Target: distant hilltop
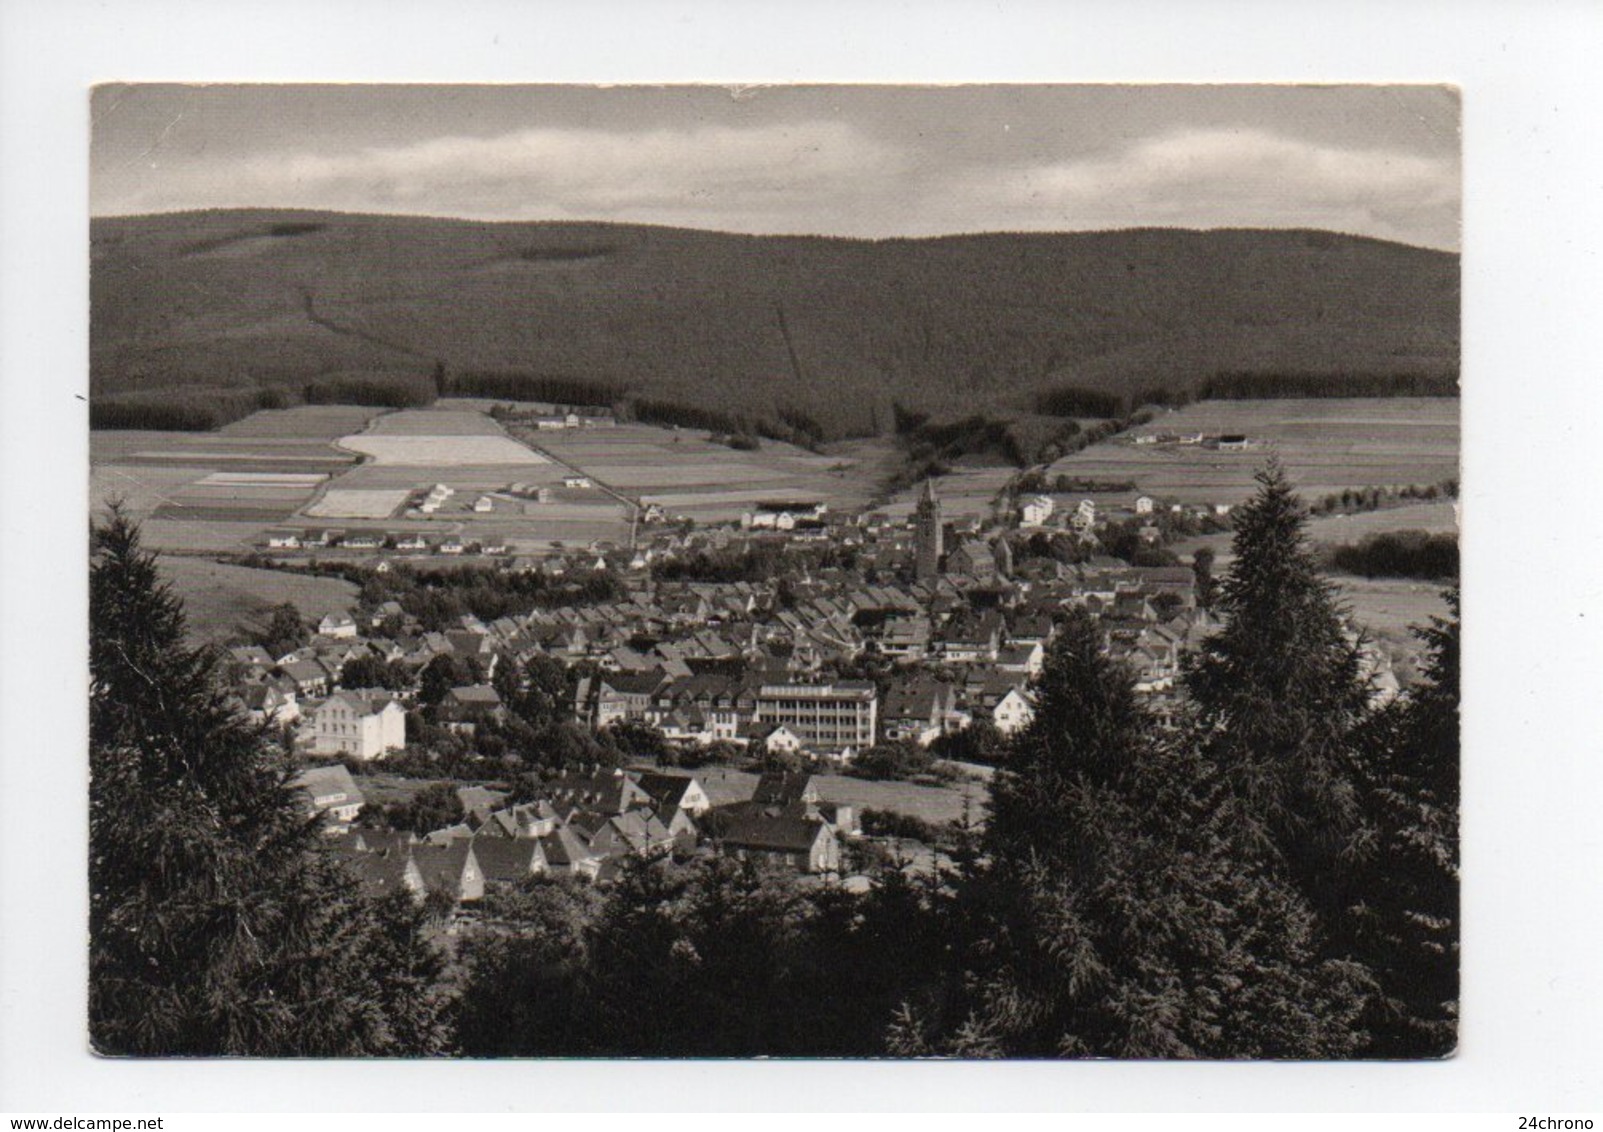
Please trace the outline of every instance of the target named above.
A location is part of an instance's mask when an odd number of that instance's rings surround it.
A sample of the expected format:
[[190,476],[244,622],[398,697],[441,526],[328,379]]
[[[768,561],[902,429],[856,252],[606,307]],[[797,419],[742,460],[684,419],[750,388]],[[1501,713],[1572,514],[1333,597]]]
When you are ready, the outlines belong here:
[[1141,402],[1209,389],[1227,394],[1453,392],[1459,366],[1459,258],[1456,254],[1319,231],[1144,229],[1112,232],[995,234],[877,241],[820,237],[763,237],[630,225],[472,221],[251,209],[92,220],[92,394],[102,425],[127,420],[129,407],[167,406],[191,428],[300,399],[415,404],[441,392],[644,408],[647,419],[811,442],[887,433],[912,421],[951,421],[974,414],[1108,416]]

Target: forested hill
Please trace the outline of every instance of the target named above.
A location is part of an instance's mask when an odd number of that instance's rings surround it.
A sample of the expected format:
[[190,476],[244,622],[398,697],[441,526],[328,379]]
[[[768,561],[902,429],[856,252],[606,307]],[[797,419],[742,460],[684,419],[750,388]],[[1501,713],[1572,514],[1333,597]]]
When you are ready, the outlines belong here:
[[1456,255],[1368,239],[1302,230],[1149,230],[1062,234],[1003,234],[888,241],[737,235],[653,227],[578,223],[501,223],[280,211],[229,211],[96,219],[92,223],[92,392],[101,403],[183,388],[189,402],[276,385],[297,400],[313,383],[427,382],[473,392],[476,373],[558,379],[563,401],[645,399],[724,409],[757,422],[790,419],[823,438],[886,431],[896,406],[942,418],[984,409],[1028,411],[1054,387],[1083,387],[1136,399],[1158,388],[1194,388],[1222,374],[1383,383],[1393,377],[1449,389],[1459,366],[1459,260]]

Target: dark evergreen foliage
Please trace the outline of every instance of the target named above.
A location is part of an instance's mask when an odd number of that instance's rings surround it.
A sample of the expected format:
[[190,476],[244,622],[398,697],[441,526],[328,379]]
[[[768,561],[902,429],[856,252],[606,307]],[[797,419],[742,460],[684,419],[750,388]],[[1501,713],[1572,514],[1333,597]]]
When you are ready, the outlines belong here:
[[1374,1037],[1371,1053],[1384,1057],[1446,1056],[1456,1046],[1459,975],[1459,629],[1457,592],[1449,591],[1451,619],[1437,619],[1420,633],[1430,652],[1423,679],[1405,699],[1380,712],[1364,732],[1360,765],[1361,797],[1370,832],[1357,854],[1356,897],[1342,925],[1354,950],[1374,971],[1378,989],[1363,1020]]
[[1012,745],[1005,769],[996,776],[983,845],[989,864],[966,884],[971,945],[966,1011],[935,1048],[964,1056],[1325,1057],[1353,1053],[1358,1041],[1351,1024],[1360,1003],[1358,972],[1317,954],[1312,913],[1296,892],[1267,869],[1251,844],[1235,835],[1233,815],[1215,769],[1192,747],[1161,741],[1134,692],[1130,675],[1103,655],[1097,628],[1078,611],[1065,624],[1036,687],[1040,703],[1034,720]]
[[290,769],[270,734],[236,715],[218,684],[214,654],[184,647],[181,605],[158,579],[154,557],[141,550],[137,528],[118,512],[92,532],[90,754],[90,1035],[96,1049],[108,1054],[302,1056],[406,1055],[439,1052],[445,1047],[438,955],[420,939],[421,926],[409,905],[363,899],[353,881],[322,847],[320,831],[289,784]]
[[1345,634],[1331,586],[1320,575],[1304,534],[1306,512],[1278,464],[1273,461],[1258,474],[1259,493],[1235,512],[1234,561],[1218,588],[1215,607],[1225,622],[1190,661],[1183,681],[1195,709],[1198,739],[1205,755],[1220,768],[1247,835],[1280,860],[1321,913],[1330,913],[1341,905],[1342,857],[1358,824],[1351,735],[1367,710],[1368,690],[1360,675],[1359,649]]

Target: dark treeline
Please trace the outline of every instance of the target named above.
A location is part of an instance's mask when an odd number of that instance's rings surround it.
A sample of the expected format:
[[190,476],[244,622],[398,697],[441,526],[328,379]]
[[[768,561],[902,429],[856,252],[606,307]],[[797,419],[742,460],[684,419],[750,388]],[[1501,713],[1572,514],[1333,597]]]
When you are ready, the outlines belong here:
[[1123,416],[1129,409],[1126,398],[1111,391],[1064,385],[1044,391],[1037,396],[1035,406],[1037,412],[1054,416],[1103,419]]
[[570,576],[549,574],[541,570],[510,572],[490,566],[466,566],[434,570],[417,569],[402,563],[384,574],[358,562],[326,562],[288,563],[257,554],[245,554],[230,560],[244,566],[343,579],[361,587],[362,601],[371,608],[393,599],[429,632],[457,626],[465,613],[485,621],[528,613],[534,610],[596,604],[619,599],[625,591],[617,575],[609,570],[581,570]]
[[1424,397],[1455,397],[1459,395],[1458,376],[1421,372],[1316,373],[1283,373],[1223,372],[1208,378],[1190,395],[1193,400],[1389,397],[1407,396]]
[[1338,512],[1358,512],[1373,511],[1408,501],[1432,502],[1441,499],[1457,499],[1459,482],[1454,478],[1431,484],[1388,485],[1344,489],[1327,495],[1310,503],[1310,511],[1316,515]]
[[560,375],[547,375],[510,371],[490,371],[470,370],[446,378],[447,389],[454,395],[516,401],[593,406],[610,406],[623,397],[623,389],[606,382]]
[[609,571],[584,571],[573,578],[553,576],[540,571],[510,573],[487,567],[467,567],[459,569],[428,571],[393,570],[383,574],[366,570],[361,576],[363,602],[373,607],[391,599],[398,602],[404,611],[416,617],[426,630],[441,630],[458,624],[466,612],[484,621],[528,613],[536,609],[589,605],[619,599],[625,592],[616,575]]
[[211,431],[259,411],[283,409],[299,405],[347,404],[391,408],[422,408],[434,403],[437,393],[435,384],[426,373],[393,373],[356,374],[323,378],[297,386],[282,384],[265,385],[258,388],[181,388],[109,397],[93,396],[90,405],[90,428],[116,430]]
[[[701,550],[653,563],[651,569],[652,579],[662,582],[705,582],[712,583],[759,582],[772,580],[776,575],[803,567],[816,570],[835,567],[852,568],[857,562],[856,549],[826,542],[810,545],[800,550],[787,551],[781,541],[753,541],[737,546]],[[784,605],[791,590],[790,580],[781,577],[777,590],[777,600]]]
[[1449,534],[1432,534],[1421,530],[1394,531],[1368,535],[1355,544],[1341,544],[1324,548],[1327,567],[1335,571],[1371,577],[1390,577],[1442,581],[1457,578],[1459,570],[1459,548],[1456,536]]
[[437,389],[433,381],[424,374],[413,378],[400,376],[382,377],[345,377],[322,380],[307,384],[301,394],[307,405],[344,404],[402,409],[427,407],[437,399]]
[[89,428],[107,430],[211,431],[263,409],[284,409],[298,400],[293,393],[281,387],[271,386],[258,389],[181,389],[113,397],[95,397],[90,400]]

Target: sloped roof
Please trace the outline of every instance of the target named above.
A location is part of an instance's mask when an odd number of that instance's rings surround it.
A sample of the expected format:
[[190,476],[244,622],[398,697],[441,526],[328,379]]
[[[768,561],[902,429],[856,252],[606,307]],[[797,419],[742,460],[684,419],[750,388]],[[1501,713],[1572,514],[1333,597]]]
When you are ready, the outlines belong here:
[[532,874],[545,859],[540,842],[534,839],[515,839],[476,837],[471,844],[481,872],[487,881],[516,882]]
[[808,852],[819,838],[829,836],[828,827],[821,822],[788,815],[773,816],[758,812],[730,816],[724,825],[721,834],[721,840],[725,845],[783,852]]

